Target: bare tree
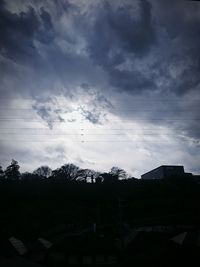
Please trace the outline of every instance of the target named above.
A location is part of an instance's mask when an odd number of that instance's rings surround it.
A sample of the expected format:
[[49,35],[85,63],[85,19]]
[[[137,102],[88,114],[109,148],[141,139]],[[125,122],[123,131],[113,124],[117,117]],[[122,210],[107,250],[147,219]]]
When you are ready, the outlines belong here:
[[11,180],[15,181],[20,179],[20,171],[19,173],[20,165],[19,167],[18,162],[13,159],[12,158],[11,164],[6,168],[5,172],[6,178]]

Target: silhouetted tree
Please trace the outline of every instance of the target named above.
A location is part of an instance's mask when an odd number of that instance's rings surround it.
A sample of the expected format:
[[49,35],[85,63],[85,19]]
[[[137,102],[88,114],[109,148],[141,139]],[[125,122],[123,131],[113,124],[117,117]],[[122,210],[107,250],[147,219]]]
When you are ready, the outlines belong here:
[[42,166],[38,168],[34,171],[33,172],[34,175],[37,175],[41,177],[42,178],[50,178],[48,177],[52,176],[52,172],[51,168],[50,168],[47,166]]
[[76,180],[76,179],[78,176],[78,172],[80,169],[76,165],[72,164],[66,164],[57,169],[52,171],[52,178],[60,179],[65,180],[71,181]]
[[98,183],[98,184],[103,182],[103,178],[100,176],[99,176],[95,178],[95,182]]
[[118,177],[118,179],[125,179],[129,176],[128,175],[125,170],[117,167],[112,167],[109,173],[110,174]]
[[0,166],[0,181],[5,179],[5,176],[2,166]]
[[26,181],[34,181],[42,179],[41,178],[39,175],[27,172],[23,173],[21,175],[21,180]]
[[103,173],[100,175],[103,179],[103,182],[106,183],[112,183],[118,181],[118,176],[114,174],[108,173]]
[[125,170],[122,169],[117,167],[112,167],[110,171],[111,172],[105,173],[103,173],[99,175],[103,178],[103,182],[110,183],[112,183],[118,181],[120,179],[125,179],[129,176],[128,175]]
[[19,173],[20,165],[19,167],[18,162],[13,159],[12,158],[11,164],[6,168],[5,172],[6,178],[14,181],[19,180],[20,176],[20,171]]

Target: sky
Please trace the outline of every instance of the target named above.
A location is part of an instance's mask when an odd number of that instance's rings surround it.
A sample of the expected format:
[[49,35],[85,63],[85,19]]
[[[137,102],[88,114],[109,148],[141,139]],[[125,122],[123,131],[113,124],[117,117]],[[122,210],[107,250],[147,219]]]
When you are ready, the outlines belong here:
[[73,163],[83,168],[88,168],[100,171],[108,171],[113,165],[124,169],[131,175],[136,177],[160,165],[184,165],[187,172],[200,173],[200,123],[200,5],[199,1],[121,0],[0,0],[0,164],[5,168],[13,158],[18,161],[22,171],[31,171],[44,164],[54,169],[66,163]]

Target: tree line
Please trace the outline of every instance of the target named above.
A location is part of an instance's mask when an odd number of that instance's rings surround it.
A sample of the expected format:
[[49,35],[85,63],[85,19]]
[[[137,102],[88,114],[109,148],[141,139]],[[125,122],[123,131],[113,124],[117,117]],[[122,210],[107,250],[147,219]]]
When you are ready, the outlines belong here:
[[99,172],[89,169],[83,169],[71,163],[65,164],[58,168],[54,170],[47,166],[42,166],[38,168],[32,172],[28,172],[20,173],[20,166],[16,160],[12,159],[11,163],[3,170],[2,166],[0,166],[0,181],[15,181],[34,180],[51,179],[72,182],[88,182],[95,183],[110,182],[114,182],[122,179],[126,179],[130,178],[130,177],[125,170],[118,167],[112,167],[109,172]]

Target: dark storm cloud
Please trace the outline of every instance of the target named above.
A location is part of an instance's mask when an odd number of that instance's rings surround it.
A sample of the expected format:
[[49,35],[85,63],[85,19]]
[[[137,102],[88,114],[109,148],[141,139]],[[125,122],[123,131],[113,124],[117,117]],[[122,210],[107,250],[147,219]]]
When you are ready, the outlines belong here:
[[[32,76],[35,85],[29,84],[29,76],[22,80],[25,85],[27,81],[27,87],[31,88],[32,95],[43,88],[49,88],[54,81],[59,80],[60,83],[69,84],[73,83],[78,80],[82,81],[90,79],[89,83],[93,84],[98,86],[98,82],[97,74],[89,75],[94,71],[89,58],[68,49],[64,52],[58,43],[65,41],[65,45],[71,47],[76,46],[77,42],[69,33],[56,35],[52,20],[51,15],[45,9],[46,6],[35,10],[33,3],[26,10],[17,14],[13,13],[6,9],[4,4],[1,7],[1,34],[2,38],[1,45],[1,54],[17,62],[23,61],[26,65],[31,64],[34,69]],[[62,15],[65,10],[68,15],[73,14],[71,19],[75,26],[76,36],[81,35],[85,42],[90,56],[97,66],[103,66],[104,76],[106,81],[108,75],[111,85],[121,90],[133,90],[138,91],[144,89],[149,89],[154,86],[148,87],[153,82],[136,71],[130,72],[124,70],[120,72],[116,67],[126,59],[131,54],[141,57],[147,53],[155,41],[155,35],[151,19],[151,5],[147,0],[139,2],[139,19],[136,20],[131,12],[131,5],[124,5],[114,10],[107,1],[98,5],[94,11],[97,15],[94,24],[88,22],[90,18],[88,13],[81,14],[79,9],[74,5],[70,4],[65,0],[62,4],[62,0],[58,6],[58,10],[62,10]],[[18,81],[21,88],[21,79],[17,75],[16,87]],[[8,73],[12,76],[11,65]],[[58,42],[54,42],[55,35],[57,38]],[[65,9],[61,8],[61,4],[65,5]],[[14,70],[16,75],[18,71]]]
[[103,3],[100,9],[97,13],[97,16],[95,20],[93,31],[93,35],[91,36],[90,51],[91,55],[95,61],[104,66],[112,66],[118,64],[123,61],[124,57],[123,52],[128,52],[136,54],[138,56],[142,56],[149,51],[150,47],[155,41],[155,35],[151,19],[151,5],[148,1],[144,0],[139,2],[140,6],[139,17],[137,21],[131,11],[131,5],[126,5],[118,7],[116,10],[113,10],[108,2],[103,2]]
[[135,94],[144,90],[152,90],[156,89],[156,87],[154,81],[151,79],[146,77],[141,73],[137,71],[121,70],[120,70],[115,69],[111,70],[111,81],[113,86],[115,86],[121,90],[127,91],[129,92],[134,91]]
[[[92,33],[89,37],[88,46],[90,55],[93,61],[98,65],[102,66],[108,74],[111,85],[121,91],[126,91],[133,94],[146,90],[155,90],[172,91],[177,94],[182,95],[199,85],[200,79],[200,59],[199,54],[200,40],[199,36],[200,20],[198,15],[199,7],[193,3],[189,3],[185,1],[176,1],[164,3],[157,1],[139,1],[139,13],[137,19],[131,12],[132,4],[125,4],[113,9],[109,2],[103,2],[96,13],[94,25],[92,29]],[[149,65],[149,69],[145,71],[137,69],[138,58],[145,63]],[[128,60],[132,62],[131,68],[118,68]],[[148,53],[155,55],[155,62],[151,63],[152,58],[148,59]],[[160,85],[156,80],[165,80],[165,84]],[[168,71],[172,65],[174,75]],[[180,69],[184,66],[184,69]]]
[[[27,8],[22,12],[15,13],[7,9],[5,3],[1,1],[0,10],[0,32],[1,72],[4,77],[1,86],[2,95],[9,90],[15,91],[20,94],[35,97],[44,93],[55,95],[60,93],[77,99],[76,87],[80,86],[86,94],[92,96],[90,88],[94,87],[97,92],[102,91],[93,102],[111,111],[112,103],[104,96],[108,90],[111,100],[115,100],[117,93],[126,93],[130,95],[130,99],[136,95],[141,95],[147,104],[147,92],[155,98],[158,107],[163,105],[169,110],[175,107],[171,100],[174,96],[181,101],[188,93],[198,96],[200,78],[199,71],[200,23],[199,6],[181,1],[163,1],[139,0],[141,1],[122,1],[116,5],[116,1],[98,1],[87,5],[88,1],[22,1]],[[188,128],[187,133],[197,135],[199,131],[194,121],[198,117],[195,106],[192,101],[189,105],[182,105],[177,108],[182,114],[183,123],[187,119],[188,124],[180,125],[184,129]],[[156,123],[153,119],[161,119],[163,115],[151,106],[151,113],[141,113],[142,105],[134,115],[135,119],[144,119]],[[83,115],[93,123],[99,123],[99,116],[96,110],[91,109],[84,109]],[[48,110],[39,106],[38,113],[47,121],[51,115]],[[118,117],[130,119],[132,115],[126,115],[122,112],[117,112]],[[122,101],[118,104],[122,108],[127,107],[127,103]],[[169,98],[167,103],[160,100],[163,96]],[[186,108],[193,111],[187,114],[183,112]],[[85,3],[86,8],[82,11],[82,3]],[[163,120],[162,123],[168,125],[167,121]],[[21,6],[18,2],[19,11]],[[168,117],[173,116],[168,113]]]
[[43,43],[49,43],[53,37],[52,31],[52,27],[51,18],[48,12],[42,7],[38,15],[33,7],[29,6],[28,10],[25,12],[20,12],[19,14],[11,13],[5,6],[5,2],[3,2],[0,7],[0,50],[2,55],[9,58],[13,59],[15,61],[34,60],[34,57],[38,57],[38,53],[36,48],[34,44],[34,40],[38,40]]
[[42,20],[44,27],[46,30],[52,29],[53,27],[50,14],[46,11],[45,10],[44,8],[41,8],[41,12],[40,16]]
[[[95,129],[102,126],[110,129],[114,127],[111,132],[117,137],[117,129],[122,129],[126,134],[127,126],[126,122],[133,123],[134,127],[152,128],[156,134],[160,126],[171,144],[159,144],[159,136],[155,135],[155,142],[147,145],[140,143],[136,145],[142,149],[136,151],[133,143],[126,147],[118,143],[102,143],[100,151],[91,144],[90,149],[86,149],[73,142],[70,138],[66,138],[64,142],[58,137],[54,146],[51,142],[47,147],[44,143],[38,145],[27,142],[17,143],[18,135],[13,135],[13,139],[3,145],[0,141],[1,151],[0,159],[4,162],[15,156],[20,162],[24,162],[28,168],[37,167],[40,161],[46,164],[56,164],[58,157],[60,162],[74,160],[83,164],[93,161],[106,165],[110,160],[117,161],[121,158],[124,164],[129,161],[132,169],[132,163],[131,159],[135,156],[136,161],[161,159],[170,160],[172,148],[174,152],[172,156],[177,162],[182,160],[195,169],[199,163],[197,142],[200,138],[199,117],[199,89],[200,77],[199,73],[200,21],[200,4],[189,1],[131,0],[39,0],[8,0],[0,2],[0,98],[8,97],[0,103],[11,109],[21,105],[27,105],[35,119],[42,118],[39,125],[32,122],[20,121],[1,122],[1,127],[10,127],[17,128],[19,133],[20,127],[30,128],[21,134],[23,138],[27,131],[27,140],[32,141],[32,129],[38,126],[43,127],[42,120],[53,130],[44,130],[51,134],[54,130],[54,121],[62,122],[64,117],[65,123],[59,125],[60,129],[80,128],[79,119],[83,117],[82,126],[87,121]],[[19,116],[24,117],[24,113],[9,111],[3,110],[0,117]],[[189,142],[178,142],[176,135]],[[104,160],[104,155],[110,150],[109,159]],[[143,130],[140,135],[145,134],[150,132]],[[84,162],[78,161],[79,158],[84,158]],[[175,151],[175,142],[179,151]],[[38,135],[43,132],[38,129]],[[46,137],[46,141],[52,141]],[[57,148],[60,144],[61,150]],[[146,137],[152,140],[151,136]]]
[[[178,94],[182,94],[186,93],[197,86],[200,82],[200,56],[199,52],[200,42],[200,7],[199,3],[195,2],[194,1],[190,3],[187,1],[166,1],[162,3],[156,0],[155,8],[158,24],[161,29],[166,31],[168,39],[168,43],[169,47],[166,47],[167,51],[166,53],[168,57],[167,62],[165,65],[164,72],[167,73],[167,68],[171,62],[180,69],[180,64],[185,65],[184,71],[181,72],[179,76],[174,79],[170,77],[172,79],[171,90]],[[183,61],[184,58],[187,58],[187,61]]]
[[[91,58],[98,68],[99,65],[103,68],[105,79],[108,79],[111,85],[121,91],[126,91],[133,94],[146,90],[159,90],[156,80],[162,78],[169,82],[163,85],[163,90],[171,90],[178,94],[182,94],[198,85],[200,80],[199,69],[199,59],[198,48],[200,44],[199,31],[199,17],[191,18],[194,11],[194,6],[188,9],[188,6],[180,4],[180,0],[174,2],[171,7],[168,3],[144,1],[138,1],[138,10],[135,15],[131,2],[113,8],[112,2],[106,1],[100,3],[87,12],[81,13],[80,7],[67,1],[58,1],[57,8],[59,14],[68,18],[75,27],[64,34],[57,33],[53,25],[59,18],[50,13],[56,13],[45,5],[36,10],[33,2],[24,12],[12,13],[6,9],[5,4],[0,5],[0,15],[1,55],[8,57],[16,61],[26,61],[26,64],[33,64],[33,68],[38,68],[38,72],[34,70],[33,78],[37,88],[50,87],[47,80],[43,78],[48,76],[51,83],[55,80],[70,84],[75,81],[88,82],[89,74],[92,70]],[[89,58],[72,50],[78,44],[76,38],[69,34],[71,30],[76,37],[80,36],[85,42],[86,50],[89,54]],[[174,70],[179,69],[181,64],[189,64],[179,75],[178,79],[169,75],[169,65],[174,61]],[[149,65],[149,70],[137,69],[137,63],[138,59]],[[147,56],[157,50],[156,61],[153,66]],[[91,75],[89,83],[98,85],[97,76]],[[168,35],[158,41],[162,30],[166,30]],[[126,60],[131,61],[132,66],[127,69]],[[180,62],[187,55],[188,61]],[[92,22],[91,13],[96,14]],[[45,46],[36,45],[36,41]],[[64,52],[61,47],[67,48]],[[169,16],[171,11],[173,16]],[[54,42],[56,37],[58,42]],[[163,43],[168,43],[165,47]],[[62,47],[59,45],[63,42]]]
[[[97,34],[95,45],[96,49],[92,49],[92,58],[105,68],[109,75],[111,85],[115,87],[121,92],[127,92],[133,96],[137,94],[144,96],[140,106],[134,114],[125,114],[122,112],[117,112],[118,116],[125,118],[143,119],[154,124],[171,127],[176,131],[192,137],[200,138],[199,123],[199,111],[198,107],[199,103],[200,77],[200,56],[199,52],[200,42],[200,8],[199,4],[189,3],[185,1],[176,1],[163,3],[158,1],[151,1],[153,9],[146,1],[146,9],[141,6],[142,14],[146,12],[146,17],[149,22],[150,28],[146,37],[142,27],[145,23],[140,20],[141,26],[140,28],[139,23],[135,25],[129,21],[129,8],[124,6],[122,10],[117,9],[114,18],[118,16],[116,20],[118,24],[117,29],[120,31],[123,27],[130,29],[131,35],[126,35],[127,44],[134,43],[134,27],[144,37],[135,39],[141,42],[141,46],[133,46],[123,45],[120,34],[116,35],[109,23],[113,17],[113,13],[108,11],[110,20],[107,20],[107,16],[103,17],[104,28],[98,19],[95,25]],[[126,109],[127,103],[121,103],[120,106]],[[141,40],[145,40],[146,49],[144,49]],[[126,14],[126,19],[121,17],[121,12]],[[145,91],[150,91],[149,98]],[[124,64],[128,60],[132,64]],[[109,35],[113,42],[109,42]],[[151,102],[155,104],[152,109]],[[142,62],[142,67],[137,68]],[[107,42],[100,42],[105,39]],[[142,50],[136,50],[138,47]]]
[[171,39],[175,39],[175,38],[180,36],[189,37],[195,38],[196,40],[200,37],[196,34],[200,31],[199,30],[198,26],[200,21],[199,14],[199,3],[195,3],[194,0],[191,4],[187,1],[178,0],[174,1],[167,1],[163,2],[156,0],[155,1],[154,10],[159,22],[159,25],[165,28]]
[[[31,96],[37,99],[37,95],[44,96],[50,92],[55,95],[60,93],[69,96],[73,90],[72,87],[77,86],[89,79],[91,84],[95,84],[102,80],[102,74],[96,70],[88,58],[81,53],[76,52],[79,48],[79,44],[77,40],[79,33],[73,32],[77,29],[69,29],[69,32],[62,33],[67,26],[59,18],[68,19],[69,9],[72,13],[70,20],[79,21],[79,13],[73,14],[75,6],[67,3],[67,1],[62,2],[58,5],[54,5],[56,12],[52,9],[51,2],[41,2],[45,7],[37,7],[38,2],[26,1],[23,3],[26,7],[25,11],[16,13],[8,10],[5,4],[1,4],[0,11],[0,34],[1,38],[0,45],[0,57],[2,80],[0,87],[1,95],[12,95],[12,97],[16,94],[23,96]],[[57,29],[53,28],[56,23]],[[19,11],[21,6],[19,5]],[[63,4],[65,7],[63,10]]]
[[111,84],[120,90],[133,91],[138,91],[153,88],[153,81],[143,75],[143,73],[137,73],[137,71],[118,70],[117,67],[121,64],[125,62],[127,58],[133,58],[133,56],[141,58],[145,56],[156,42],[156,33],[152,22],[151,9],[151,4],[146,0],[144,1],[138,1],[139,5],[138,18],[135,17],[132,11],[132,5],[128,4],[120,6],[116,9],[112,8],[109,2],[103,2],[100,9],[97,14],[90,39],[89,48],[90,55],[94,62],[104,68],[109,74]]
[[148,51],[150,47],[155,41],[155,36],[154,29],[152,25],[151,4],[146,0],[144,0],[139,2],[140,11],[139,12],[140,17],[138,22],[135,20],[134,16],[129,13],[128,10],[131,9],[131,5],[123,6],[118,8],[116,12],[111,11],[107,4],[108,11],[109,9],[108,19],[111,28],[118,38],[118,40],[121,44],[124,49],[134,53],[138,56],[142,56]]

